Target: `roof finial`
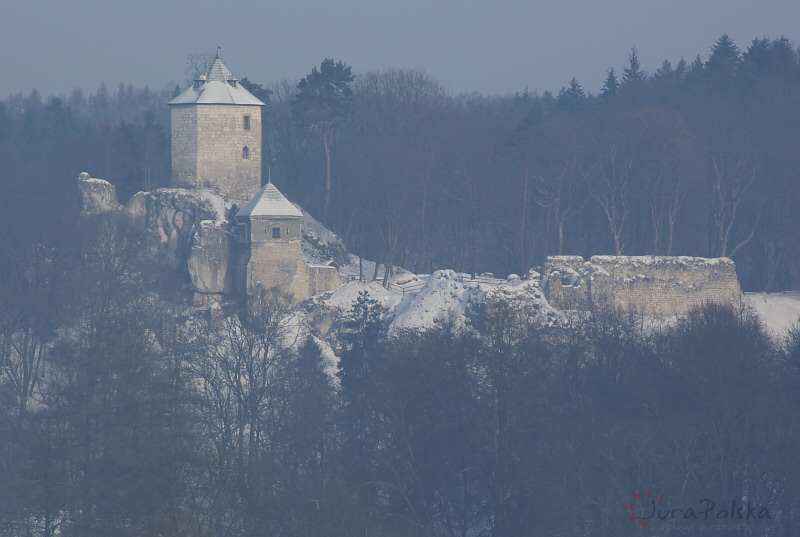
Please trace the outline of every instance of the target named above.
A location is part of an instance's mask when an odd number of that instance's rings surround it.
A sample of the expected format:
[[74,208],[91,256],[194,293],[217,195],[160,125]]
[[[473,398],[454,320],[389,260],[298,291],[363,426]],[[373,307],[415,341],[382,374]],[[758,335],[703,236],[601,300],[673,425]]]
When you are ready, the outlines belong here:
[[271,182],[271,166],[269,166],[268,169],[268,184],[272,183]]
[[216,55],[215,59],[219,59],[219,53],[221,49],[221,46],[218,46],[217,49]]

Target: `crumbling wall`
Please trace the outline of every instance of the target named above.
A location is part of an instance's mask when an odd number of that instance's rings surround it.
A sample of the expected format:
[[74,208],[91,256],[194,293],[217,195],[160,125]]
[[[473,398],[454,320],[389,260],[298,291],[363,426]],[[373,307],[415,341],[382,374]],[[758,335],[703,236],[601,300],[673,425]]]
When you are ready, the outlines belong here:
[[336,266],[311,265],[307,265],[308,271],[308,279],[310,296],[314,296],[337,288],[346,283],[346,278],[340,275]]
[[607,305],[621,310],[632,311],[652,316],[664,316],[685,314],[693,308],[709,302],[737,305],[742,294],[735,272],[735,264],[729,258],[707,258],[680,256],[592,256],[588,262],[579,256],[553,256],[547,258],[543,271],[545,294],[551,306],[560,309],[588,310],[596,306]]

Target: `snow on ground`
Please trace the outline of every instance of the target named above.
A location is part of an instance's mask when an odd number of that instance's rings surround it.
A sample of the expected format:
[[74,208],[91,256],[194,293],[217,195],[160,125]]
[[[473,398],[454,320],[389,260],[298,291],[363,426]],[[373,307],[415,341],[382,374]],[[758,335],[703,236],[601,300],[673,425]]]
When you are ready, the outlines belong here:
[[305,263],[312,265],[324,265],[333,259],[340,267],[347,262],[349,255],[340,238],[325,227],[298,204],[293,205],[303,213],[302,232],[302,258]]
[[533,317],[543,322],[550,322],[552,317],[558,315],[547,303],[539,287],[539,279],[520,280],[515,274],[505,280],[490,278],[471,279],[470,275],[447,270],[440,270],[431,275],[415,275],[403,270],[389,279],[388,290],[377,281],[360,282],[351,281],[336,290],[315,298],[312,316],[316,315],[318,324],[321,318],[335,319],[348,312],[361,292],[366,291],[371,299],[375,300],[386,310],[390,335],[395,335],[402,331],[430,328],[451,317],[458,325],[466,326],[469,315],[475,308],[487,299],[507,301],[520,311],[525,310]]
[[181,210],[194,207],[201,213],[198,215],[201,220],[212,220],[217,227],[221,226],[226,222],[227,214],[232,206],[225,198],[211,191],[199,189],[171,188],[160,188],[143,194],[159,199],[167,198],[176,209]]
[[[468,306],[473,302],[481,300],[480,284],[474,285],[466,284],[455,271],[437,271],[434,275],[418,280],[423,286],[416,291],[402,292],[402,298],[392,313],[392,318],[389,335],[395,335],[398,330],[409,329],[423,329],[427,327],[431,327],[451,316],[455,318],[457,323],[463,323]],[[485,296],[485,283],[483,292]]]
[[[323,265],[332,260],[338,264],[340,274],[352,279],[363,275],[363,280],[370,280],[374,277],[382,280],[384,273],[384,265],[380,265],[376,274],[376,262],[365,259],[361,259],[357,256],[348,252],[340,238],[313,217],[298,204],[294,204],[303,214],[302,233],[303,237],[302,248],[302,260],[311,265]],[[396,269],[401,273],[403,269]]]
[[184,190],[181,194],[187,193],[203,201],[207,208],[211,211],[214,216],[215,225],[218,227],[225,221],[227,212],[231,208],[222,197],[211,192],[203,190],[189,191]]
[[783,292],[781,293],[745,293],[745,303],[754,309],[762,319],[766,326],[775,336],[782,337],[790,327],[800,319],[800,292]]

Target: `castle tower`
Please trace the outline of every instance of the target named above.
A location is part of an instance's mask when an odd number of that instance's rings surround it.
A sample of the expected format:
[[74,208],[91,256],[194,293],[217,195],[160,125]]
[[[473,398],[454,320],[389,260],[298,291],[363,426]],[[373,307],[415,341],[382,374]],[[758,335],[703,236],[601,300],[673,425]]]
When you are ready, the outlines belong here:
[[208,71],[196,79],[193,85],[168,103],[171,108],[172,142],[172,184],[177,187],[196,189],[208,189],[235,199],[249,199],[258,193],[261,185],[261,110],[264,103],[244,88],[217,56]]
[[296,300],[303,300],[309,297],[308,270],[301,257],[301,236],[302,213],[288,201],[272,183],[268,182],[252,199],[237,212],[236,217],[239,237],[242,244],[242,253],[239,263],[238,285],[250,295],[260,287],[264,289],[277,288],[286,293],[293,295]]

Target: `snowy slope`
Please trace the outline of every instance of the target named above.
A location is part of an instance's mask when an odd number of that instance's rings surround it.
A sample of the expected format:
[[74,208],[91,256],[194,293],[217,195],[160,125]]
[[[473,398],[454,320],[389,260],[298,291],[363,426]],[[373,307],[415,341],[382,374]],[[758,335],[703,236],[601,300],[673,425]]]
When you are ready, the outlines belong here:
[[745,293],[745,302],[757,312],[767,327],[774,335],[781,337],[793,325],[797,323],[800,318],[800,292],[784,292],[782,293]]
[[487,300],[507,301],[517,311],[522,311],[538,322],[551,325],[562,316],[548,305],[540,289],[538,277],[522,280],[514,275],[505,280],[489,278],[471,279],[469,275],[448,270],[440,270],[431,275],[414,275],[407,272],[401,272],[390,280],[388,289],[373,281],[361,283],[353,280],[336,290],[312,299],[310,310],[311,324],[322,328],[323,334],[335,321],[348,312],[360,293],[365,291],[385,309],[390,336],[404,330],[418,330],[432,327],[446,319],[452,319],[457,325],[466,326],[470,317],[475,314],[480,304]]

